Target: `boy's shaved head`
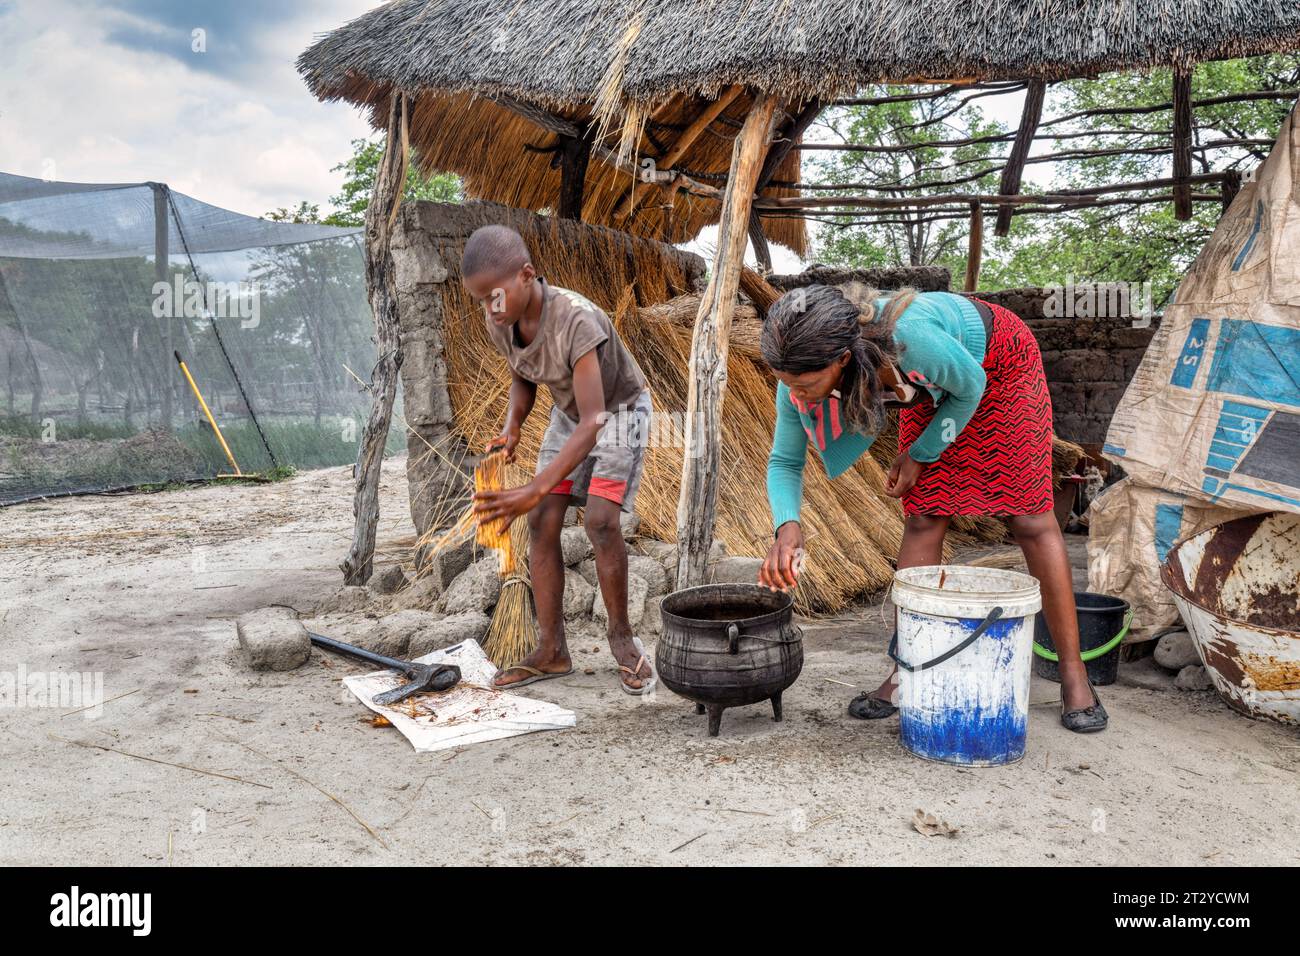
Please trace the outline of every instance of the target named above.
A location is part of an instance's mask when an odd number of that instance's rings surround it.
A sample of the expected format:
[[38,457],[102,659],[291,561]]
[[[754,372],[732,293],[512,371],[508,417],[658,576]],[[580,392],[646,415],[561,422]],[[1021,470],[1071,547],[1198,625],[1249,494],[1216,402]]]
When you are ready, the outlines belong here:
[[502,275],[517,271],[530,261],[529,253],[522,237],[517,231],[502,225],[493,224],[480,227],[471,234],[465,245],[461,266],[462,277],[467,278],[481,274]]

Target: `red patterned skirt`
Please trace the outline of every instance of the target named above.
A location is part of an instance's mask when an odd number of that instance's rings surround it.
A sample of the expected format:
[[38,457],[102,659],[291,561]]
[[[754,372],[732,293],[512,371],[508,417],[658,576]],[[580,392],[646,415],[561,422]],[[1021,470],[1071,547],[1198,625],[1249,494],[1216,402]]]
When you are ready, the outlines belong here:
[[[986,389],[974,415],[936,462],[930,464],[902,501],[905,514],[966,515],[1032,515],[1053,510],[1053,492],[1051,479],[1052,407],[1037,340],[1021,319],[1008,309],[987,302],[993,314],[992,332],[983,364],[987,378]],[[905,452],[931,421],[936,411],[933,402],[928,399],[899,412],[899,451]]]

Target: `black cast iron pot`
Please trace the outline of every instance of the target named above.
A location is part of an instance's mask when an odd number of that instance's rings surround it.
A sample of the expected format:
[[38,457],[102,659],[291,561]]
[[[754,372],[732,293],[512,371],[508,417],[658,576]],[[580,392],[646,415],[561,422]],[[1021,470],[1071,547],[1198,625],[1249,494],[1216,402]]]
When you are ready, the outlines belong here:
[[718,736],[723,709],[770,700],[775,721],[782,720],[781,695],[797,679],[803,665],[802,630],[793,620],[793,600],[789,595],[757,585],[712,583],[676,591],[663,599],[661,609],[663,628],[656,650],[656,668],[661,682],[675,693],[697,704],[697,713],[708,712],[708,735]]

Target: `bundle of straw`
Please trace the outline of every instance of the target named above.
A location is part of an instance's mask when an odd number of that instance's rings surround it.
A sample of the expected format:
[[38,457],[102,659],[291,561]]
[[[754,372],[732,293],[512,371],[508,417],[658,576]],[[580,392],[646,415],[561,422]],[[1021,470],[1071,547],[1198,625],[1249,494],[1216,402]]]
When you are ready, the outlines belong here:
[[[507,667],[523,659],[537,647],[537,623],[530,583],[516,562],[516,549],[510,530],[500,519],[489,523],[478,523],[475,542],[498,553],[499,574],[503,580],[499,598],[494,611],[484,644],[484,651],[498,668]],[[475,469],[474,476],[475,491],[494,491],[503,489],[504,452],[495,452],[484,457]]]

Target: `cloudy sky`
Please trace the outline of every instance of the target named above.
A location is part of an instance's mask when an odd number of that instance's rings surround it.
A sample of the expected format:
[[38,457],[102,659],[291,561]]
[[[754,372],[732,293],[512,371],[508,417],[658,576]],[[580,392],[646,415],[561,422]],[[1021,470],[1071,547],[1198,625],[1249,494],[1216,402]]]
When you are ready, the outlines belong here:
[[[317,37],[377,5],[381,0],[0,0],[0,171],[40,178],[87,182],[165,182],[182,193],[246,214],[259,215],[306,200],[327,209],[343,178],[330,170],[351,155],[350,140],[371,134],[355,109],[344,104],[322,104],[311,97],[292,66],[296,56]],[[1014,126],[1019,110],[1019,96],[983,99],[984,109]],[[797,259],[780,247],[773,247],[777,270],[798,269]],[[689,248],[709,254],[717,231],[710,227]]]
[[369,134],[358,113],[349,106],[316,102],[294,71],[293,60],[314,38],[375,6],[378,0],[0,0],[0,171],[41,178],[95,182],[161,181],[203,200],[256,216],[303,199],[325,205],[341,181],[330,169],[350,156],[349,140]]

